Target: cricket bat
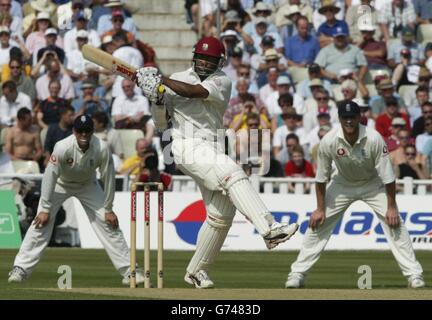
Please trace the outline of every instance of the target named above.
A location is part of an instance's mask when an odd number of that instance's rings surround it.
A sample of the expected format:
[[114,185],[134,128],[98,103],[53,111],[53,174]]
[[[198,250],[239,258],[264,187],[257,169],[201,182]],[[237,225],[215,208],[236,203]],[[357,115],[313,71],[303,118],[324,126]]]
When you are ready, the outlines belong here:
[[[136,72],[137,68],[131,65],[120,59],[119,59],[104,51],[91,45],[85,44],[82,48],[82,54],[85,59],[94,63],[113,73],[128,79],[135,82],[136,78]],[[165,93],[165,87],[161,84],[158,89],[159,93]]]

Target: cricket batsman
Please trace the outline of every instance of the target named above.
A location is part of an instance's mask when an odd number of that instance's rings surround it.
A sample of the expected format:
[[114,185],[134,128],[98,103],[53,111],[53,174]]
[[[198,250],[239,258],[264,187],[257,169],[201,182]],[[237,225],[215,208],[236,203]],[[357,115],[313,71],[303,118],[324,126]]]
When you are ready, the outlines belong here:
[[[57,212],[65,200],[73,196],[79,200],[83,207],[97,236],[102,243],[114,266],[123,277],[122,284],[129,284],[130,268],[129,250],[119,225],[117,217],[112,209],[115,189],[115,174],[112,157],[107,144],[93,135],[94,127],[92,119],[87,114],[75,118],[72,135],[56,143],[48,165],[43,176],[41,196],[38,208],[38,214],[26,234],[19,251],[15,259],[13,268],[9,275],[8,282],[22,282],[29,277],[39,261],[51,237]],[[99,169],[104,190],[100,186],[96,178],[96,169]],[[137,283],[142,283],[144,279],[142,272],[137,272]]]
[[[268,250],[287,240],[296,232],[298,224],[289,225],[277,223],[250,183],[247,176],[238,164],[224,153],[224,139],[217,139],[218,130],[223,130],[222,117],[228,105],[231,91],[231,81],[221,69],[225,61],[225,47],[216,37],[203,37],[195,46],[193,52],[192,67],[185,71],[173,74],[169,79],[157,73],[157,68],[142,68],[137,71],[137,83],[151,102],[162,101],[172,121],[172,151],[176,165],[180,170],[194,179],[199,186],[206,206],[207,218],[198,235],[197,248],[187,268],[184,280],[197,288],[210,288],[215,285],[208,275],[208,271],[223,244],[237,209],[251,221],[265,241]],[[162,85],[167,88],[164,94],[158,89]]]
[[[393,254],[403,274],[408,280],[408,287],[413,288],[420,288],[425,286],[422,267],[416,258],[408,232],[400,217],[395,197],[395,178],[387,146],[381,135],[375,130],[360,124],[360,108],[354,101],[341,101],[338,106],[338,113],[341,126],[332,130],[320,142],[318,152],[318,165],[316,179],[316,190],[317,208],[311,215],[308,229],[305,235],[301,249],[296,261],[291,266],[291,271],[285,284],[286,288],[299,288],[305,286],[305,275],[318,260],[328,241],[334,228],[350,205],[357,200],[363,201],[370,206],[378,217]],[[330,178],[333,161],[337,169],[336,173]]]

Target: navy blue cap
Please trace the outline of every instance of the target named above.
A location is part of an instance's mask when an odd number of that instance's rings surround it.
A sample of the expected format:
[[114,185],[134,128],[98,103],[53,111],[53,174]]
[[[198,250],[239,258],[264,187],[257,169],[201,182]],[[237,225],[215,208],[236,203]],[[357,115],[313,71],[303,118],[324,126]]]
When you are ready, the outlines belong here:
[[88,115],[79,115],[74,121],[73,128],[77,131],[93,131],[94,127],[94,124],[92,118]]
[[360,108],[356,102],[348,100],[343,100],[338,103],[338,115],[341,117],[356,117],[354,116],[360,115]]

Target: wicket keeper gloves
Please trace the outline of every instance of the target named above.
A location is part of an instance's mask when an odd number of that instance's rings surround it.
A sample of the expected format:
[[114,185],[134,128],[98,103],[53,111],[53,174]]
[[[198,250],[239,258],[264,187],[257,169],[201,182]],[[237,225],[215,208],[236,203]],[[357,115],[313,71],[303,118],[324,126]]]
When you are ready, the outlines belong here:
[[138,85],[142,90],[145,96],[152,102],[158,104],[162,104],[164,92],[165,92],[164,88],[162,85],[162,76],[159,72],[157,68],[151,67],[144,67],[137,70],[136,75]]

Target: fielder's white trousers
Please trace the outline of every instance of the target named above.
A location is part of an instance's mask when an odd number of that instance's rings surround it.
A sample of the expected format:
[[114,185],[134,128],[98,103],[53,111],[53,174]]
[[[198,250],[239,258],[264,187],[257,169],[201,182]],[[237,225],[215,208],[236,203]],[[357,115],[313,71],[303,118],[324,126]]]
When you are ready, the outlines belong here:
[[[48,244],[51,237],[57,212],[65,200],[74,195],[81,203],[89,219],[91,225],[97,236],[103,245],[111,260],[115,268],[124,276],[130,264],[129,251],[127,244],[120,229],[115,230],[105,222],[105,217],[104,200],[105,196],[103,191],[97,182],[92,182],[84,185],[80,184],[73,184],[61,185],[57,182],[52,198],[52,204],[49,221],[43,228],[38,229],[32,224],[28,230],[14,262],[14,266],[18,266],[24,269],[29,276],[40,260],[45,249]],[[42,207],[38,207],[38,212],[43,211]]]
[[401,223],[400,227],[393,229],[388,226],[385,221],[385,217],[387,209],[387,196],[383,185],[374,181],[360,187],[353,187],[331,182],[327,188],[326,195],[326,219],[323,225],[314,230],[308,228],[303,241],[302,247],[296,261],[291,266],[291,273],[297,273],[306,274],[318,260],[328,241],[336,225],[341,219],[343,214],[354,201],[361,200],[368,204],[376,214],[380,222],[392,252],[404,276],[417,275],[421,275],[423,271],[421,265],[416,259],[410,238],[407,230],[401,219]]

